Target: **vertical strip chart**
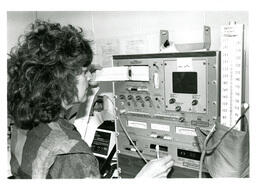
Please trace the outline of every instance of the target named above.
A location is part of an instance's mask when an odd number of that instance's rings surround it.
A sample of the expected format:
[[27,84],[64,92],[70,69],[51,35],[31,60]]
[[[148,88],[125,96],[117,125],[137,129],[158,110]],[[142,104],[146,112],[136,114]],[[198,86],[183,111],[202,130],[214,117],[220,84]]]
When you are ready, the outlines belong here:
[[[222,26],[221,31],[221,124],[222,124],[228,127],[232,127],[236,123],[237,119],[241,116],[242,95],[243,95],[242,89],[243,89],[242,85],[243,71],[242,73],[243,68],[244,40],[244,24],[238,24],[232,23],[229,25]],[[235,129],[240,130],[241,125],[239,122],[235,128]]]

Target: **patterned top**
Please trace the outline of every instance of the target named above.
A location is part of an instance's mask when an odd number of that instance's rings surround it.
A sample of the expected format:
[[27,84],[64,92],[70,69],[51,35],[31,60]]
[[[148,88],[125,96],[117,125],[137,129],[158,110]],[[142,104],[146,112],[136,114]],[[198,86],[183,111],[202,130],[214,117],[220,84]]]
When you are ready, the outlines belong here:
[[59,121],[46,124],[40,124],[31,130],[27,131],[14,127],[11,140],[11,170],[15,178],[26,178],[24,179],[33,178],[100,178],[99,165],[97,160],[92,153],[88,145],[82,140],[80,135],[74,126],[65,120],[61,118]]

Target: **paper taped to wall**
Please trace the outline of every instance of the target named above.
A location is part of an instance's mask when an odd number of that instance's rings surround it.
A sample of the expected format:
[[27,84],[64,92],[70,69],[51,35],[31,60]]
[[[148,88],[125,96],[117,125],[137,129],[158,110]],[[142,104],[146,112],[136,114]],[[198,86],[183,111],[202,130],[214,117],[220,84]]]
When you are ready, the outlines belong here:
[[107,67],[96,71],[96,76],[95,81],[124,81],[128,80],[137,81],[149,81],[149,67],[147,66],[121,66],[119,67]]

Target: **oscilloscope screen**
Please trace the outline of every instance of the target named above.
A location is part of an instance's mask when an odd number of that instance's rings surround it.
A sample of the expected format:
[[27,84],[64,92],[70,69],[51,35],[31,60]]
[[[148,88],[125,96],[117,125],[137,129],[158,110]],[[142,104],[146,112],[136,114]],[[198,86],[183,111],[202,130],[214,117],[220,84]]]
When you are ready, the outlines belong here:
[[197,94],[198,90],[197,77],[197,72],[172,72],[173,89],[173,93],[177,93],[192,94]]

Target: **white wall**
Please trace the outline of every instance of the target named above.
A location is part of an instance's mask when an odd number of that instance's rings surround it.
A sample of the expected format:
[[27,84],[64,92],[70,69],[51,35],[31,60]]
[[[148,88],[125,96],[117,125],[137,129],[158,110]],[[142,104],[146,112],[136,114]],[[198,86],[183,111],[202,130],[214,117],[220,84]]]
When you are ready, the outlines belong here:
[[22,33],[23,34],[28,25],[33,22],[36,17],[36,12],[28,11],[27,12],[23,11],[10,11],[12,12],[7,12],[7,42],[7,49],[9,53],[10,49],[16,45],[19,37]]
[[[158,31],[161,29],[183,29],[188,30],[192,27],[199,27],[205,25],[211,26],[212,38],[211,50],[219,50],[220,46],[220,26],[226,24],[230,21],[234,20],[238,23],[245,23],[246,33],[248,29],[248,13],[240,11],[241,12],[214,11],[216,12],[177,12],[155,11],[151,12],[145,11],[132,11],[128,12],[122,11],[101,12],[79,11],[76,12],[72,11],[41,11],[39,12],[8,12],[8,51],[14,44],[15,46],[18,37],[24,30],[27,25],[33,21],[36,17],[42,19],[63,24],[70,24],[82,27],[86,32],[88,38],[92,38],[96,39],[129,36],[137,34]],[[245,46],[247,50],[247,41]]]
[[63,25],[66,25],[71,24],[75,26],[81,27],[85,32],[88,35],[84,37],[91,38],[93,34],[87,31],[93,31],[93,23],[92,25],[93,17],[92,12],[88,11],[45,11],[39,11],[41,12],[37,12],[37,18],[45,20],[49,20],[52,22],[57,22]]
[[[248,24],[248,13],[241,11],[232,12],[230,11],[216,11],[208,12],[210,11],[192,12],[176,12],[156,11],[152,12],[146,11],[131,11],[127,12],[123,11],[102,11],[98,12],[94,11],[83,11],[79,12],[63,11],[56,12],[52,11],[47,11],[43,12],[8,12],[8,23],[7,27],[8,31],[8,52],[11,47],[15,45],[18,37],[24,30],[27,25],[33,21],[36,17],[54,22],[58,22],[62,24],[70,24],[82,27],[88,34],[87,38],[98,40],[96,39],[129,36],[150,32],[157,32],[161,29],[179,29],[188,30],[192,27],[199,27],[205,25],[211,26],[211,50],[220,50],[220,29],[221,25],[228,24],[229,21],[236,21],[239,23],[245,24],[245,49],[247,54],[246,57],[246,101],[249,101],[249,74],[248,42],[247,38]],[[106,90],[109,86],[108,84],[105,88]]]

